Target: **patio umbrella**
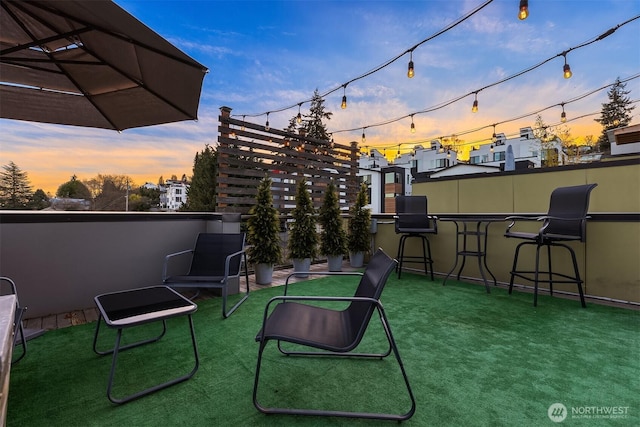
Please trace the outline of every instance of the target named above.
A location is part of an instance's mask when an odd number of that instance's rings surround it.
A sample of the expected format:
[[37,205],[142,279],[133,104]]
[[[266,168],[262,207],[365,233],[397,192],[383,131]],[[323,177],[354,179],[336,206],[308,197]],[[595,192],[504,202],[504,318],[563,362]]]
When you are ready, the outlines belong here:
[[0,118],[121,130],[136,127],[196,119],[202,83],[207,68],[195,61],[110,0],[83,1],[79,0],[47,1],[0,0]]

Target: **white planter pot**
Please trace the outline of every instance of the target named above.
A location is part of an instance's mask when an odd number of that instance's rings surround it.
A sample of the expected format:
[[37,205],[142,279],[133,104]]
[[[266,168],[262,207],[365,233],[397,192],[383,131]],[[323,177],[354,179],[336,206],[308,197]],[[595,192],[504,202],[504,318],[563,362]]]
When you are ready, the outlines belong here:
[[310,271],[311,262],[311,258],[306,258],[302,259],[293,259],[293,263],[295,275],[295,277],[302,278],[307,278],[310,274],[303,274]]
[[360,251],[358,252],[351,252],[349,253],[350,263],[351,267],[358,268],[363,266],[364,262],[364,252]]
[[256,284],[261,285],[268,285],[272,283],[273,268],[273,264],[255,264],[255,278]]
[[329,255],[327,256],[328,266],[328,270],[331,272],[337,272],[342,271],[342,267],[343,257],[342,255],[334,256],[336,255]]

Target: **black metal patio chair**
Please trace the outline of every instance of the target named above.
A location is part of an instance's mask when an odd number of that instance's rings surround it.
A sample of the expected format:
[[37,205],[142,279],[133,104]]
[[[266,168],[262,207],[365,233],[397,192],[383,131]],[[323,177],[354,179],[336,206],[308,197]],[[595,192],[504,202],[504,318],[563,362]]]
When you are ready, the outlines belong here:
[[[245,249],[245,233],[200,233],[197,238],[194,249],[190,249],[167,255],[164,262],[163,271],[163,283],[172,288],[195,288],[199,290],[205,288],[220,289],[222,298],[222,313],[224,318],[228,317],[249,297],[249,282]],[[236,281],[240,287],[240,276],[244,276],[246,287],[244,295],[227,311],[228,288],[231,281]],[[181,275],[170,275],[171,265],[175,258],[185,255],[191,255],[191,262],[187,274]]]
[[[401,421],[411,418],[415,411],[415,400],[383,307],[380,301],[380,295],[389,276],[396,266],[396,261],[387,256],[380,248],[372,257],[363,273],[353,272],[312,272],[308,274],[339,275],[360,275],[361,279],[353,297],[305,296],[287,296],[288,278],[285,284],[284,296],[273,297],[266,305],[261,329],[256,337],[259,347],[253,394],[254,406],[260,411],[267,414],[309,415],[394,420]],[[263,352],[268,342],[277,341],[279,350],[283,355],[376,358],[381,360],[393,352],[401,370],[411,404],[410,408],[405,414],[374,413],[296,408],[265,407],[257,400]],[[354,353],[363,337],[374,311],[378,312],[389,346],[385,353]],[[343,311],[319,306],[328,301],[342,301],[350,303]],[[289,351],[280,346],[282,342],[292,343],[315,349],[310,351]]]
[[[590,194],[597,184],[581,185],[556,188],[551,194],[548,214],[536,218],[517,216],[512,216],[505,218],[512,221],[506,228],[505,237],[525,240],[516,246],[509,287],[509,293],[511,295],[515,277],[534,283],[534,306],[537,306],[538,288],[540,283],[548,283],[550,294],[553,295],[553,283],[575,283],[578,288],[582,307],[586,307],[583,289],[575,252],[566,242],[577,241],[586,242],[586,225]],[[551,247],[558,247],[565,248],[571,256],[573,267],[573,275],[554,271],[552,264]],[[519,253],[521,248],[530,245],[536,246],[536,250],[534,270],[518,270]],[[534,220],[542,222],[541,228],[535,233],[514,230],[516,225],[520,220]],[[540,249],[546,245],[547,250],[547,270],[540,270]]]
[[[427,202],[427,196],[396,196],[395,233],[401,235],[399,242],[397,256],[398,264],[396,268],[399,278],[401,277],[402,267],[405,262],[414,263],[424,263],[425,275],[429,270],[432,282],[434,280],[433,267],[433,261],[431,253],[430,244],[426,234],[437,234],[437,217],[428,215]],[[405,244],[408,238],[417,238],[421,240],[422,248],[422,256],[409,256],[405,255]]]
[[23,323],[23,316],[27,309],[27,308],[20,305],[18,297],[16,284],[11,278],[2,276],[0,279],[0,285],[4,282],[8,284],[8,291],[6,286],[0,286],[0,295],[15,295],[16,301],[16,306],[14,320],[14,347],[21,346],[22,348],[20,355],[16,358],[13,358],[11,363],[14,364],[20,361],[26,355],[27,349],[27,345]]

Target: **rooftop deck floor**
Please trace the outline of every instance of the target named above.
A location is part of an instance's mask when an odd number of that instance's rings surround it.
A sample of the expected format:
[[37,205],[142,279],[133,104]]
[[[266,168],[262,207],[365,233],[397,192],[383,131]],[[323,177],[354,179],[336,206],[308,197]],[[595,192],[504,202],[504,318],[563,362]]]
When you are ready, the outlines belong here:
[[[25,335],[30,336],[29,331],[41,331],[52,330],[92,322],[98,320],[98,312],[96,306],[83,309],[62,313],[49,315],[44,317],[28,318],[24,321],[24,326],[27,331]],[[268,287],[279,286],[284,285],[287,276],[293,272],[293,267],[274,270],[272,283],[269,285],[259,285],[255,283],[255,275],[249,274],[250,291],[254,291]],[[631,309],[640,310],[640,305],[603,300],[595,300],[591,298],[587,298],[587,303],[594,303]],[[311,265],[311,271],[327,271],[327,266],[326,262],[319,262]],[[204,299],[215,297],[214,290],[205,290],[194,300]],[[351,267],[347,258],[344,259],[342,271],[353,271],[357,269]],[[577,296],[558,294],[557,291],[554,295],[577,300]],[[529,288],[518,287],[519,291],[531,292]],[[547,291],[542,289],[538,293],[543,294]],[[506,286],[506,284],[498,284],[498,286]],[[293,278],[292,281],[305,279],[297,279]],[[475,280],[471,279],[468,281],[472,282]]]

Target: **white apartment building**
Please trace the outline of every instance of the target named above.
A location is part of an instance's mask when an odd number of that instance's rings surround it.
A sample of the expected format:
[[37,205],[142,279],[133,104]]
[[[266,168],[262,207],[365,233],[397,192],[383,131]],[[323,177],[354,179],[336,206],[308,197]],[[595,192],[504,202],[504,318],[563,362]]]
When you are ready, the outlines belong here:
[[187,200],[187,191],[190,185],[184,181],[176,180],[166,180],[164,186],[161,186],[160,203],[161,210],[162,209],[173,212],[177,211]]
[[568,164],[568,155],[564,152],[561,141],[557,138],[543,144],[541,140],[535,137],[533,133],[533,129],[529,127],[520,128],[520,136],[508,139],[503,133],[496,134],[496,141],[489,144],[484,144],[473,148],[470,153],[469,164],[478,165],[500,167],[502,164],[506,171],[510,169],[506,166],[507,154],[510,146],[513,153],[515,166],[516,168],[518,164],[526,167],[539,168],[551,161],[555,165],[560,166]]

